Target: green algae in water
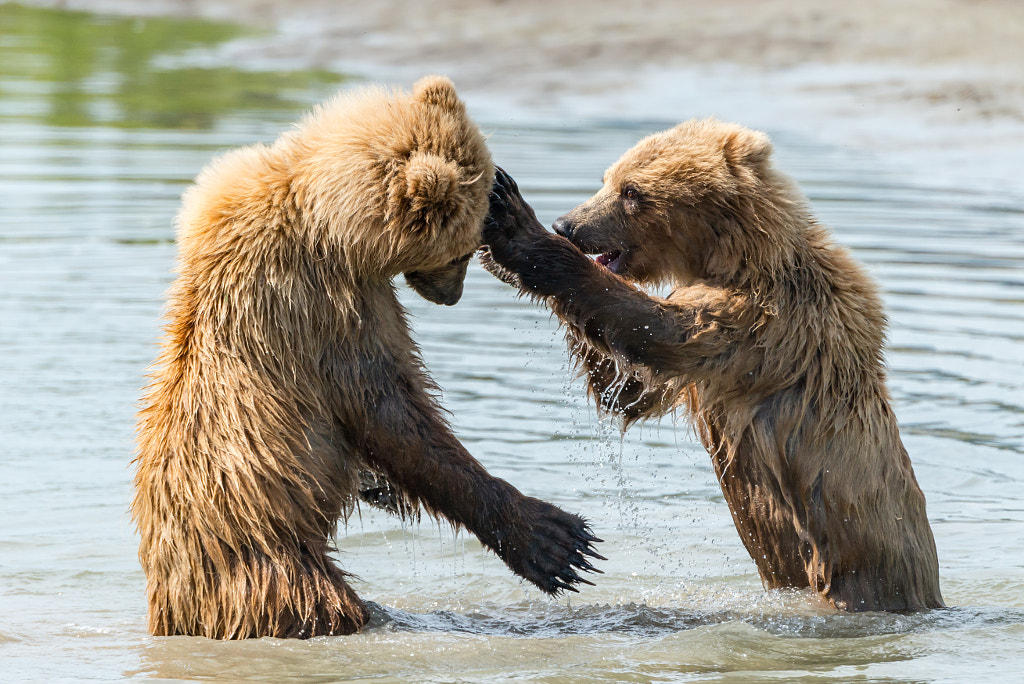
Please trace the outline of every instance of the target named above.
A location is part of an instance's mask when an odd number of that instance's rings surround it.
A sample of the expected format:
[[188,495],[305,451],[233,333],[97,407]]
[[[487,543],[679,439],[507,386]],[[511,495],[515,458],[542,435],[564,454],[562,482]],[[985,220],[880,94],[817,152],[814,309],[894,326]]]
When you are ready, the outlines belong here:
[[[232,24],[168,18],[111,17],[87,13],[0,4],[0,110],[5,117],[27,117],[55,126],[106,126],[129,128],[210,129],[224,114],[249,111],[292,111],[308,104],[311,98],[334,90],[346,78],[326,71],[250,71],[226,67],[175,66],[185,56],[210,49],[248,34],[246,29]],[[12,104],[30,93],[35,104],[26,111]]]

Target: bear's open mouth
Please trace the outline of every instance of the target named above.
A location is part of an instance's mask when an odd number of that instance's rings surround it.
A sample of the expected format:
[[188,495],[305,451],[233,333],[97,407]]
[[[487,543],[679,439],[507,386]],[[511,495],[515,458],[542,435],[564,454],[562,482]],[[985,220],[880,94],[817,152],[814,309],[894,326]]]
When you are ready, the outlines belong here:
[[614,273],[618,273],[622,265],[622,260],[623,252],[619,250],[616,250],[598,255],[595,259],[596,263],[606,268]]

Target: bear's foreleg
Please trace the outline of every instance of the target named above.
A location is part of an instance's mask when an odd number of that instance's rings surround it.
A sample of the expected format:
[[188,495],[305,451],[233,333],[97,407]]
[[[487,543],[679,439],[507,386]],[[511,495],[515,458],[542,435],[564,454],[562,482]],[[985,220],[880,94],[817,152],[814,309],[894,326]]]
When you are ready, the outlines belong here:
[[358,443],[369,465],[379,470],[413,502],[423,505],[431,515],[444,517],[455,525],[464,527],[501,558],[512,571],[552,595],[562,590],[577,591],[575,584],[592,584],[579,575],[579,570],[596,571],[587,557],[605,560],[595,552],[592,544],[601,541],[593,535],[585,520],[538,499],[525,496],[504,480],[492,476],[462,446],[423,387],[427,385],[427,379],[414,377],[408,368],[396,363],[391,368],[377,370],[392,381],[377,386],[373,397],[366,400],[365,430]]
[[[737,294],[706,287],[677,291],[668,299],[652,297],[593,261],[564,237],[547,232],[518,191],[514,181],[499,169],[490,198],[490,212],[484,226],[484,241],[489,246],[490,256],[501,268],[506,279],[537,298],[546,298],[556,315],[569,327],[571,334],[621,365],[644,367],[655,384],[676,378],[683,383],[731,375],[729,348],[747,337],[750,325],[742,319],[750,312],[749,303]],[[599,387],[608,368],[596,367],[592,375]]]

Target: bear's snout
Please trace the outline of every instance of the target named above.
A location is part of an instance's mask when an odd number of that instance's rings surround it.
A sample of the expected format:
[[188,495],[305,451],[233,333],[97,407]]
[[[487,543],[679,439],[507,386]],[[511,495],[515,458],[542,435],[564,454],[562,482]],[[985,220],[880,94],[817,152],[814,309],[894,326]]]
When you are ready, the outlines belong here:
[[552,225],[553,230],[558,234],[568,239],[571,239],[576,226],[567,213],[567,215],[560,216]]

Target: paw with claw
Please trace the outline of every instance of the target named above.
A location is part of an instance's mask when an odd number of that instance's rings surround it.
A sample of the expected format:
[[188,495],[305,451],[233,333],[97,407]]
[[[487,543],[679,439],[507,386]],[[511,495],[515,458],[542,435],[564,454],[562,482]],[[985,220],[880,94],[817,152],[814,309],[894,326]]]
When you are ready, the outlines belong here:
[[486,268],[500,279],[512,285],[518,285],[516,274],[529,267],[532,248],[545,240],[555,238],[538,220],[533,209],[523,198],[516,183],[500,166],[496,170],[494,183],[489,197],[490,211],[484,223],[483,240],[487,246],[481,254],[481,260]]
[[590,560],[607,560],[597,553],[593,545],[603,541],[594,535],[584,519],[540,500],[527,498],[524,504],[525,508],[515,527],[497,536],[492,545],[496,552],[516,574],[528,580],[547,593],[555,595],[562,591],[578,592],[577,584],[593,585],[593,583],[580,575],[580,571],[601,573]]

